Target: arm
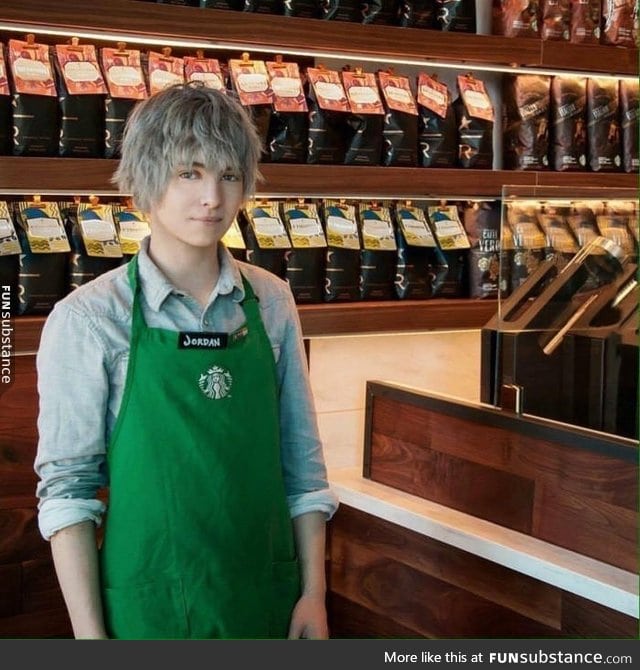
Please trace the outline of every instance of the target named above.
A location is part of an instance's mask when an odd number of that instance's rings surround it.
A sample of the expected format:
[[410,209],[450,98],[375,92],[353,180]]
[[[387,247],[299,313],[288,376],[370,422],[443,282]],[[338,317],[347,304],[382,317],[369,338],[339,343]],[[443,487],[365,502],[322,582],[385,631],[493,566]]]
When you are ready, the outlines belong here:
[[106,639],[99,583],[98,560],[94,523],[89,520],[64,528],[53,535],[50,540],[52,553],[57,575],[71,621],[75,638]]
[[289,632],[289,639],[307,638],[320,639],[328,639],[328,628],[325,599],[326,595],[325,554],[325,533],[326,515],[322,512],[310,512],[293,518],[294,533],[301,571],[302,594],[295,607],[292,615]]

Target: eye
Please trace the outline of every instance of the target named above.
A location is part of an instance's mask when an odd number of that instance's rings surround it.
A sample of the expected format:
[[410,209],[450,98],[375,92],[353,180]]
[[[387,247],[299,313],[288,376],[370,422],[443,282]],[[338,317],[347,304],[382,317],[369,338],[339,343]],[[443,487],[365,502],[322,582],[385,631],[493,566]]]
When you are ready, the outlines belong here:
[[237,182],[241,180],[241,177],[236,173],[231,171],[227,171],[221,175],[221,180],[224,181],[233,182]]
[[196,179],[200,177],[200,172],[196,169],[182,169],[178,171],[178,177],[181,179],[191,180]]

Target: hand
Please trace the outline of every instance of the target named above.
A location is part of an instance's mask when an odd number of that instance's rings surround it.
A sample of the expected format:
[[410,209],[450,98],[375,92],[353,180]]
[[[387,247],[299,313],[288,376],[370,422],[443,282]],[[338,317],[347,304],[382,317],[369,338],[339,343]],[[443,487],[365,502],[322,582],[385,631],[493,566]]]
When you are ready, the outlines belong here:
[[325,605],[324,597],[303,594],[296,604],[292,614],[289,630],[288,639],[329,639],[326,608]]

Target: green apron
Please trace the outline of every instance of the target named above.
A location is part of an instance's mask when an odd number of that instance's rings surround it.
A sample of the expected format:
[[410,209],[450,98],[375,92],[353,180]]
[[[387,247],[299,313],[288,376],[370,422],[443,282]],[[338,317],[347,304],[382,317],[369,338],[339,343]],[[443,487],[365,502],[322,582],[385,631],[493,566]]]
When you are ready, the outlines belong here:
[[100,561],[103,602],[108,635],[127,639],[286,638],[291,614],[300,592],[300,578],[280,461],[278,393],[274,356],[259,313],[258,300],[244,277],[246,325],[230,334],[184,333],[147,327],[143,316],[137,274],[137,258],[129,263],[129,279],[134,293],[130,351],[124,396],[107,452],[110,494]]

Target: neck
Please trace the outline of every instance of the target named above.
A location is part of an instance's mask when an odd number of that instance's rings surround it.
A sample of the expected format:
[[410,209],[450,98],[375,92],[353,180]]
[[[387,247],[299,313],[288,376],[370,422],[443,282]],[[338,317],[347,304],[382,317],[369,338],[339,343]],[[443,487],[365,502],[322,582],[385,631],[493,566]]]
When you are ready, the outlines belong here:
[[202,307],[206,306],[210,295],[218,279],[220,271],[217,246],[212,248],[185,248],[175,244],[171,250],[165,250],[161,244],[154,244],[153,236],[151,236],[148,253],[151,259],[175,287],[195,298]]

